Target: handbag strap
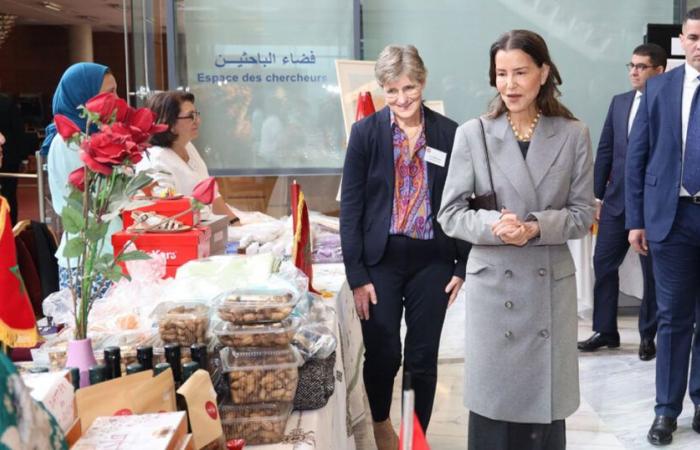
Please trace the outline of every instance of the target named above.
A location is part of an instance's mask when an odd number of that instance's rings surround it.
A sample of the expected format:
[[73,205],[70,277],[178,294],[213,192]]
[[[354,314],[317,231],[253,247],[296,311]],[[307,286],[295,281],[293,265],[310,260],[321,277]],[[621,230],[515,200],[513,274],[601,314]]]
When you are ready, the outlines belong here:
[[479,118],[479,123],[483,142],[489,178],[490,188],[491,192],[495,192],[493,182],[488,149],[483,122],[481,118]]

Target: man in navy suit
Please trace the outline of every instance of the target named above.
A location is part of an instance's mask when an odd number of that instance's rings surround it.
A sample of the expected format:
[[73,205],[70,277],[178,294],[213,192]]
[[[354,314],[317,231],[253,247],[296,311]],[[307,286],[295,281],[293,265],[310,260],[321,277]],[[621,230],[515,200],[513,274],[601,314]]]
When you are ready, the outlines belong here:
[[[626,225],[629,230],[629,242],[637,252],[645,254],[650,250],[653,257],[657,293],[658,318],[656,375],[656,416],[647,436],[648,441],[655,445],[666,445],[672,442],[672,432],[676,429],[688,380],[689,359],[694,331],[694,318],[700,292],[700,96],[700,8],[694,8],[687,13],[680,38],[685,54],[685,64],[660,76],[648,80],[631,133],[626,162]],[[690,371],[689,392],[696,409],[691,427],[700,434],[700,352],[694,351]]]
[[[613,97],[601,135],[596,155],[594,174],[594,189],[597,200],[596,219],[599,225],[593,262],[595,275],[593,321],[593,335],[588,339],[577,344],[580,351],[594,351],[601,347],[617,348],[621,344],[617,326],[617,316],[619,289],[619,270],[629,248],[628,232],[625,226],[625,200],[624,195],[625,161],[629,132],[639,107],[644,86],[647,80],[664,72],[667,58],[665,49],[652,43],[641,45],[634,49],[631,62],[627,64],[632,90]],[[639,358],[645,361],[653,359],[656,353],[654,342],[656,331],[656,303],[655,288],[650,256],[639,255],[644,283],[643,295],[639,313],[639,329],[640,335]]]

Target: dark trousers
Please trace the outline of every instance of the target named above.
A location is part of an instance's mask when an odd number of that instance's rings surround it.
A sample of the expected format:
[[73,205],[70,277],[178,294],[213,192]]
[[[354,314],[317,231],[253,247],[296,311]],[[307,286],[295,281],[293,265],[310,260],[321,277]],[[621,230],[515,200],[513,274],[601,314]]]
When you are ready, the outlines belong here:
[[361,322],[365,348],[364,381],[374,422],[389,418],[394,379],[401,363],[401,345],[400,328],[402,313],[404,309],[407,328],[404,353],[404,370],[411,373],[412,385],[415,392],[415,411],[423,429],[427,429],[432,410],[437,378],[437,362],[439,342],[449,296],[443,291],[453,275],[454,264],[439,257],[437,248],[433,241],[423,241],[401,236],[390,236],[383,258],[377,265],[367,268],[377,295],[377,305],[370,304],[370,319]]
[[[672,229],[664,241],[649,243],[653,256],[657,290],[658,318],[656,371],[656,414],[677,418],[681,414],[683,398],[688,384],[691,399],[696,406],[700,403],[700,326],[694,326],[695,318],[700,310],[699,299],[700,295],[700,206],[680,201]],[[687,380],[690,363],[690,381]],[[692,350],[692,362],[688,362]]]
[[566,446],[566,429],[564,420],[556,420],[550,424],[518,423],[495,420],[470,412],[468,427],[468,450],[564,450]]
[[[625,228],[625,214],[616,217],[607,213],[603,204],[599,225],[593,261],[595,277],[594,290],[593,330],[602,333],[618,333],[617,319],[619,288],[619,269],[629,249],[628,232]],[[654,338],[657,326],[656,320],[657,306],[656,302],[655,283],[653,272],[652,257],[640,255],[640,260],[643,278],[643,295],[639,313],[639,331],[642,338]]]

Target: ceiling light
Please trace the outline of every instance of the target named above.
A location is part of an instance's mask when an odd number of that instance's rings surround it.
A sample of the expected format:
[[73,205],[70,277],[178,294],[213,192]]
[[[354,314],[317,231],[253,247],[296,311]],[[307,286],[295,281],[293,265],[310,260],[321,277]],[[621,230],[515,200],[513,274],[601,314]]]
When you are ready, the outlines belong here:
[[41,3],[44,7],[50,10],[57,12],[61,12],[63,9],[62,5],[53,2],[47,1],[45,1]]

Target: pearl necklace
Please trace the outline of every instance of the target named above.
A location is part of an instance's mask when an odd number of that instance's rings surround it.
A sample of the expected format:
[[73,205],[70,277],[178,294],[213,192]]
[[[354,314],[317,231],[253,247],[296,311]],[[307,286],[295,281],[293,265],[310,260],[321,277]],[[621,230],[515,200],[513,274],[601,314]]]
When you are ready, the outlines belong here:
[[507,118],[510,125],[515,136],[518,141],[526,142],[530,141],[534,132],[535,127],[539,120],[542,113],[538,110],[537,114],[533,120],[528,128],[526,133],[522,134],[518,131],[511,118],[510,112],[507,113]]

